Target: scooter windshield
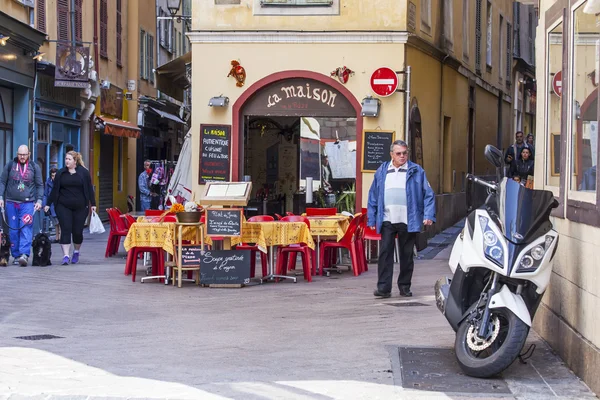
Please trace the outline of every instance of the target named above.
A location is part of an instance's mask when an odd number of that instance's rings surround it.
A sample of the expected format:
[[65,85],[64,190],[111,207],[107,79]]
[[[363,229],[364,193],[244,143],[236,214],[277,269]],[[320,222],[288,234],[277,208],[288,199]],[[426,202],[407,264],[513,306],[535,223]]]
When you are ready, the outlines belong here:
[[557,204],[552,192],[543,190],[535,190],[529,189],[523,186],[511,179],[504,178],[497,192],[497,209],[503,233],[506,238],[514,243],[519,244],[526,243],[531,239],[530,236],[536,232],[544,223],[549,221],[550,212]]

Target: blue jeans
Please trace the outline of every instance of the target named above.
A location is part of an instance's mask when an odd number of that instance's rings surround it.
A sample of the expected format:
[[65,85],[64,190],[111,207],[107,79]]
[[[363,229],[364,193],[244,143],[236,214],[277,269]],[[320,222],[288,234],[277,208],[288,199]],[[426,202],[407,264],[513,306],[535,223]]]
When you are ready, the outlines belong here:
[[145,211],[151,208],[151,200],[150,198],[146,199],[141,198],[140,201],[140,203],[141,211]]
[[32,241],[34,209],[34,202],[14,203],[16,202],[6,201],[6,211],[7,223],[9,227],[9,235],[11,242],[11,252],[13,257],[17,258],[24,254],[29,257]]

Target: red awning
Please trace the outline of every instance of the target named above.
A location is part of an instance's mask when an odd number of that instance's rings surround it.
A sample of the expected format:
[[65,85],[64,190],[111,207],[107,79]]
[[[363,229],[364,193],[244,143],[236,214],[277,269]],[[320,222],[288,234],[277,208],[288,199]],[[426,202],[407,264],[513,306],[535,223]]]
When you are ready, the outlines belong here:
[[124,120],[116,119],[112,119],[105,117],[97,117],[104,125],[104,134],[120,137],[139,138],[141,129],[133,123]]

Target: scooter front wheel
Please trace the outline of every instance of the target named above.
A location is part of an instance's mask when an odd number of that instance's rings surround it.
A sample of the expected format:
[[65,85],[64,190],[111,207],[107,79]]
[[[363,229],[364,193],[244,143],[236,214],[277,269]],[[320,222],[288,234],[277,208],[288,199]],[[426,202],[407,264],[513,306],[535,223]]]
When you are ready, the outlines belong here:
[[460,324],[456,335],[455,346],[455,351],[458,363],[462,370],[469,376],[484,378],[495,376],[509,367],[518,356],[525,343],[530,328],[508,309],[493,309],[490,318],[490,333],[488,337],[483,339],[477,336],[478,328],[474,323],[466,319]]

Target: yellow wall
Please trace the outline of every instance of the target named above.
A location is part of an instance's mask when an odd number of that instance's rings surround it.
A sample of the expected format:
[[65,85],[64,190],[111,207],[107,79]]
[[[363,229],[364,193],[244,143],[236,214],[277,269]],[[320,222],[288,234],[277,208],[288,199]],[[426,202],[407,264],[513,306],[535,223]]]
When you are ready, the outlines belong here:
[[29,24],[29,17],[28,8],[21,5],[13,0],[0,0],[0,10],[5,13],[25,24]]
[[213,1],[194,0],[192,4],[193,30],[234,30],[243,28],[249,30],[291,30],[310,31],[365,30],[400,31],[406,29],[406,20],[407,0],[334,0],[341,3],[339,15],[315,15],[299,17],[264,15],[254,15],[254,9],[259,0],[242,0],[240,5],[215,5]]
[[494,173],[494,167],[484,158],[484,149],[487,144],[497,145],[498,103],[498,98],[493,94],[478,86],[476,88],[475,101],[476,105],[475,112],[475,139],[474,156],[475,174],[486,175]]
[[[411,67],[412,74],[411,89],[411,99],[418,102],[422,122],[424,167],[431,185],[437,193],[462,191],[462,175],[466,173],[467,165],[466,155],[468,126],[468,98],[469,88],[468,79],[454,69],[445,65],[443,69],[443,86],[442,82],[442,69],[441,62],[413,47],[407,47],[407,62]],[[444,117],[447,118],[449,136],[444,142]],[[453,171],[455,171],[456,179],[453,186]]]
[[[256,81],[274,73],[289,70],[306,70],[320,73],[329,80],[329,73],[339,66],[346,65],[356,72],[345,86],[355,95],[356,101],[360,102],[365,96],[371,94],[369,79],[373,71],[383,64],[399,70],[404,67],[404,53],[402,44],[255,44],[251,45],[227,43],[219,44],[192,44],[193,85],[192,144],[192,174],[197,198],[200,198],[200,188],[197,183],[198,171],[198,156],[200,123],[217,123],[232,124],[232,106],[243,92]],[[403,122],[403,97],[400,92],[383,99],[379,118],[364,118],[364,129],[396,130],[396,138],[403,138],[404,127]],[[241,88],[237,87],[233,78],[227,78],[231,59],[238,59],[247,71],[247,78],[245,86]],[[208,100],[219,93],[230,98],[230,107],[222,108],[207,107]],[[363,205],[365,205],[373,173],[363,173]],[[267,54],[286,56],[271,57],[265,62]]]

